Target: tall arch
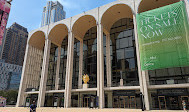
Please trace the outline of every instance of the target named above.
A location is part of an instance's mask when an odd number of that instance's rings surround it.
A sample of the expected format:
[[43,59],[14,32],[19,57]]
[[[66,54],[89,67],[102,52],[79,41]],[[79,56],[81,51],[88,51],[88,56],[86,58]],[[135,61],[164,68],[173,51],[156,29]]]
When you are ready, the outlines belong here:
[[42,31],[35,31],[37,32],[33,33],[29,39],[28,44],[38,49],[43,50],[43,49],[45,42],[45,33]]
[[62,43],[62,42],[64,39],[68,34],[68,27],[64,24],[58,24],[51,29],[48,37],[51,41],[51,42],[56,44],[60,46]]
[[172,4],[181,1],[179,0],[141,0],[138,7],[138,13],[144,12],[150,10],[164,6]]
[[95,17],[94,17],[90,15],[85,15],[81,17],[77,20],[76,21],[73,25],[72,30],[75,37],[79,40],[81,40],[84,36],[87,31],[91,28],[97,25],[95,24],[97,23]]
[[133,12],[130,6],[129,6],[125,4],[117,4],[110,7],[110,8],[106,10],[102,16],[101,20],[101,24],[102,24],[105,31],[106,32],[110,32],[110,30],[113,24],[120,19],[125,18],[133,18]]

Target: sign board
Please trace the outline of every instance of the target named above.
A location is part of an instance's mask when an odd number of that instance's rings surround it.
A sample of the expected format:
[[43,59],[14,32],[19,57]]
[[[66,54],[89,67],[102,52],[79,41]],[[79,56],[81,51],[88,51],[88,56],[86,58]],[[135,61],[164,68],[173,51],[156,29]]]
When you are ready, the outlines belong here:
[[148,11],[138,14],[137,15],[137,27],[139,44],[141,67],[142,70],[151,70],[167,68],[176,67],[188,66],[189,64],[189,32],[189,28],[187,15],[186,11],[185,4],[183,1],[162,7]]

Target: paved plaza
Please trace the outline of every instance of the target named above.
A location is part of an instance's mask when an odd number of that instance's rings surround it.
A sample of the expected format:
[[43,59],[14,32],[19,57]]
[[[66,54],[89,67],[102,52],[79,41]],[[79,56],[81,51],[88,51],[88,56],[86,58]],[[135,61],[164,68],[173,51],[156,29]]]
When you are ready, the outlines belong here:
[[[37,112],[142,112],[142,110],[138,109],[97,109],[81,108],[70,108],[66,109],[62,108],[50,108],[46,107],[48,108],[37,108]],[[0,112],[29,112],[29,108],[23,107],[13,108],[15,107],[0,107]],[[145,111],[148,112],[184,112],[181,110],[152,110],[150,111]]]

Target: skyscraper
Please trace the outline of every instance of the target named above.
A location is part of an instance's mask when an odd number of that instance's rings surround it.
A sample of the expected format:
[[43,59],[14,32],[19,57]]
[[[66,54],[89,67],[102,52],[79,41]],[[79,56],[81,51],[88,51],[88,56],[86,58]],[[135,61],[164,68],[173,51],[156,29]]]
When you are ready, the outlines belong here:
[[48,1],[47,4],[43,9],[42,19],[41,26],[42,27],[51,23],[53,23],[59,21],[63,19],[65,19],[66,12],[63,10],[63,6],[57,1],[53,2],[54,1]]
[[6,63],[14,64],[22,66],[24,59],[26,45],[27,41],[28,33],[27,28],[25,28],[22,26],[16,23],[13,23],[10,27],[6,29],[5,37],[4,39],[4,43],[2,51],[2,59],[4,59]]

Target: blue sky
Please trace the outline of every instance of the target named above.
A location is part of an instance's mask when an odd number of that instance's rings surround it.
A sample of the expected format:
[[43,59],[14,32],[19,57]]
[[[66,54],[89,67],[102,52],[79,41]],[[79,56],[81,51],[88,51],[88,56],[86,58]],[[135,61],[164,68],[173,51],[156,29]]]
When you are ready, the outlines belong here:
[[[42,12],[43,8],[46,4],[47,0],[13,0],[10,13],[9,18],[7,25],[8,28],[12,23],[16,22],[21,25],[27,28],[29,32],[30,31],[39,28],[40,26],[42,16]],[[106,4],[117,0],[57,0],[60,1],[62,3],[66,12],[66,18],[68,18],[81,13],[84,11],[87,11]]]

